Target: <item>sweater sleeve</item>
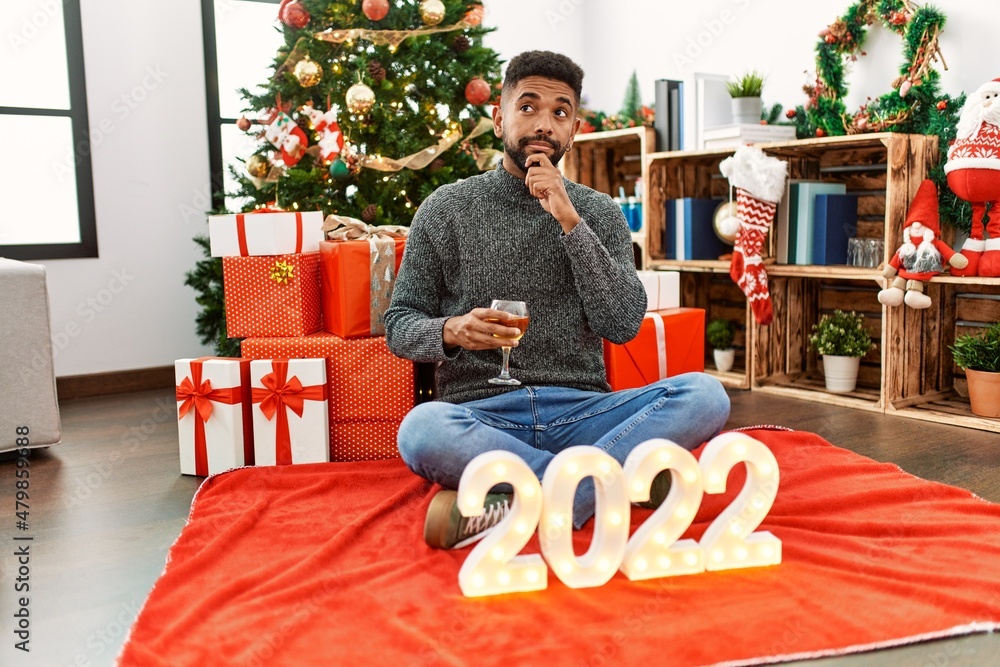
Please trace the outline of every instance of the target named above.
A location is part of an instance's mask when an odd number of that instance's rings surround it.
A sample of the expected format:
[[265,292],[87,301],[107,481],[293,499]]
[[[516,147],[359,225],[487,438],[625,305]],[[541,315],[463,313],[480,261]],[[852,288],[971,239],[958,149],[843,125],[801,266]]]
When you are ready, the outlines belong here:
[[644,289],[636,273],[628,226],[621,210],[610,197],[596,194],[589,197],[585,207],[577,207],[583,221],[563,237],[563,243],[571,262],[577,291],[583,303],[588,322],[595,333],[611,342],[621,344],[629,341],[637,335],[644,316],[647,302]]
[[445,351],[443,343],[443,326],[448,317],[440,315],[440,295],[443,289],[444,279],[442,261],[428,230],[431,221],[443,219],[445,212],[435,210],[435,198],[432,194],[418,210],[413,220],[389,307],[385,315],[386,338],[389,349],[397,356],[419,362],[436,362],[454,358]]

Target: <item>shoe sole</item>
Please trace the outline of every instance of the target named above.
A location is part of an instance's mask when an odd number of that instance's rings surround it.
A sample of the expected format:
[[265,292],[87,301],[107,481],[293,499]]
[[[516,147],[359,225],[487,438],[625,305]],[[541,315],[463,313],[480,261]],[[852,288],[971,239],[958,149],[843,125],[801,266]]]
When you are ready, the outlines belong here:
[[457,503],[457,493],[453,491],[443,490],[434,496],[428,508],[424,529],[424,540],[430,548],[446,549],[447,539],[450,525],[450,521],[442,521],[435,532],[429,518],[444,513],[450,515],[450,507]]

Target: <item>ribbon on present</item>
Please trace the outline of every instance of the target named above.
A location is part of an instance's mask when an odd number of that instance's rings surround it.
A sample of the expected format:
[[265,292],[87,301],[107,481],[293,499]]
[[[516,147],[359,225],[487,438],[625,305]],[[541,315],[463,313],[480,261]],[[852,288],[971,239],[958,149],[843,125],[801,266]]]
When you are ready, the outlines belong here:
[[[246,231],[246,215],[256,215],[262,213],[269,213],[276,212],[262,209],[246,214],[236,214],[236,227],[240,256],[249,256]],[[296,230],[296,240],[295,253],[301,253],[303,242],[303,221],[301,212],[295,212]]]
[[[665,323],[662,315],[655,312],[647,312],[643,318],[653,320],[656,339],[658,380],[666,379],[668,370],[665,329]],[[631,350],[625,345],[626,351],[637,368],[642,368],[641,362],[632,355]]]
[[270,269],[269,278],[277,284],[287,284],[294,278],[294,265],[279,259]]
[[195,465],[196,476],[205,476],[209,474],[205,425],[211,416],[214,402],[230,405],[234,405],[242,402],[242,387],[236,387],[221,389],[212,388],[210,380],[202,380],[203,361],[190,361],[191,375],[186,377],[175,388],[176,399],[182,402],[178,409],[178,421],[182,419],[193,410],[194,416]]
[[326,384],[304,387],[296,375],[287,379],[288,367],[288,360],[276,359],[272,361],[272,371],[261,379],[264,388],[253,387],[252,392],[252,403],[258,404],[261,411],[269,421],[277,416],[276,427],[276,465],[292,465],[291,444],[287,411],[293,411],[298,417],[302,417],[305,400],[326,401],[328,393]]
[[395,240],[407,238],[409,227],[389,225],[377,226],[367,224],[360,220],[344,216],[330,215],[325,220],[323,228],[329,239],[339,241],[368,240],[370,252],[370,269],[369,273],[370,289],[369,315],[371,326],[371,335],[376,336],[385,334],[384,315],[390,303],[395,281]]

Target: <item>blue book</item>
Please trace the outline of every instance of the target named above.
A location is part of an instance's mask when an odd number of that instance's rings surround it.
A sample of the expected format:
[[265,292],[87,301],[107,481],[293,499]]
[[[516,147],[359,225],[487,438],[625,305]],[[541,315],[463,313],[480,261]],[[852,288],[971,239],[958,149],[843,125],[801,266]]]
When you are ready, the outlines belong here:
[[717,235],[714,228],[714,218],[715,212],[722,200],[705,198],[684,198],[684,238],[685,258],[692,260],[718,260],[720,255],[728,252],[727,246]]
[[812,265],[835,265],[847,263],[847,254],[848,240],[857,234],[857,213],[858,197],[854,195],[840,194],[818,194],[815,199],[814,210]]
[[814,227],[814,205],[816,196],[820,194],[845,194],[846,188],[845,184],[814,181],[803,181],[797,183],[793,182],[790,187],[788,263],[798,265],[809,265],[812,260],[812,254]]

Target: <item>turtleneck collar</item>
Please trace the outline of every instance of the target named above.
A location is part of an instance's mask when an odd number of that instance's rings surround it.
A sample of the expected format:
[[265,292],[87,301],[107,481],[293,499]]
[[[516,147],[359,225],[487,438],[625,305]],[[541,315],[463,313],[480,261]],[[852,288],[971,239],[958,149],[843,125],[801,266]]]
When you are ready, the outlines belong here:
[[511,197],[531,197],[530,193],[526,185],[524,180],[517,177],[506,170],[501,161],[492,172],[492,179],[498,191],[502,194]]

